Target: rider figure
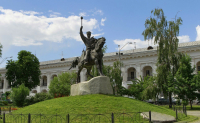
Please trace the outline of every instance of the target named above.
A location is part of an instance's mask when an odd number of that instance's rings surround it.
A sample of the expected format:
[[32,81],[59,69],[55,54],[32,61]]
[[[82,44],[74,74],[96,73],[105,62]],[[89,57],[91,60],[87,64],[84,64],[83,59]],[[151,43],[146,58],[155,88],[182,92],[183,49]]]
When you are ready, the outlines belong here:
[[82,31],[83,26],[81,26],[80,31],[80,35],[83,41],[86,46],[86,54],[84,58],[85,63],[88,63],[89,62],[89,58],[90,52],[93,48],[94,50],[94,46],[97,40],[98,39],[96,39],[92,37],[91,38],[91,33],[89,30],[87,33],[87,37],[85,37]]

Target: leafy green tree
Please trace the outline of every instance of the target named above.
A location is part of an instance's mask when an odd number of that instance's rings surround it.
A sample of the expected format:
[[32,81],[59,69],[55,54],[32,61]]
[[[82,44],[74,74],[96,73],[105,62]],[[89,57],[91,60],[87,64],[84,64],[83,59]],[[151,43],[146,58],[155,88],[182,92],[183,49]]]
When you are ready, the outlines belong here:
[[5,75],[6,77],[6,78],[11,86],[12,87],[18,87],[22,84],[23,84],[30,89],[30,90],[40,84],[40,78],[41,72],[39,68],[39,61],[37,57],[30,52],[28,51],[23,50],[18,53],[18,61],[8,60],[6,67],[7,71]]
[[154,39],[154,44],[158,44],[157,51],[158,55],[157,64],[157,84],[159,88],[160,86],[160,91],[164,91],[163,92],[165,96],[169,96],[169,100],[170,102],[169,107],[172,108],[172,97],[171,99],[172,92],[167,88],[171,88],[170,83],[169,85],[167,77],[171,72],[173,77],[178,69],[179,65],[180,54],[181,55],[177,50],[178,48],[178,43],[179,41],[177,37],[179,34],[179,27],[182,23],[182,19],[180,18],[174,20],[176,21],[167,21],[163,11],[162,9],[156,9],[151,11],[151,12],[154,16],[155,17],[151,17],[145,21],[145,28],[146,28],[143,32],[144,38],[145,40],[150,39]]
[[180,62],[180,66],[175,76],[176,85],[175,83],[174,88],[174,90],[173,90],[175,94],[179,94],[177,95],[182,99],[186,100],[187,102],[189,99],[191,108],[192,110],[192,100],[193,100],[200,95],[194,92],[197,91],[200,87],[200,73],[196,74],[194,74],[195,69],[195,65],[193,68],[191,65],[191,57],[186,54],[181,58]]
[[[111,73],[108,73],[108,77],[110,77],[110,81],[113,88],[113,94],[117,93],[115,94],[120,95],[122,96],[122,91],[124,88],[122,87],[122,83],[123,77],[121,75],[122,71],[121,73],[120,65],[123,66],[123,64],[121,62],[117,61],[115,62],[113,62],[113,67],[112,65]],[[109,67],[106,68],[109,70]]]
[[70,95],[70,91],[71,85],[72,84],[76,83],[76,76],[77,76],[75,72],[70,72],[72,73],[66,72],[65,73],[59,74],[58,77],[54,77],[54,78],[51,82],[49,88],[50,89],[49,92],[52,96],[66,96]]
[[24,83],[19,86],[20,87],[14,88],[16,87],[12,88],[12,90],[10,96],[13,102],[13,104],[19,107],[22,107],[24,104],[26,98],[29,94],[29,90],[30,91],[28,87],[25,87]]
[[157,87],[155,79],[157,79],[153,76],[146,76],[146,78],[145,76],[143,80],[141,76],[140,79],[135,79],[137,80],[133,81],[133,84],[130,84],[130,86],[126,93],[126,95],[133,96],[137,99],[141,100],[154,99],[157,97],[158,91],[158,87]]

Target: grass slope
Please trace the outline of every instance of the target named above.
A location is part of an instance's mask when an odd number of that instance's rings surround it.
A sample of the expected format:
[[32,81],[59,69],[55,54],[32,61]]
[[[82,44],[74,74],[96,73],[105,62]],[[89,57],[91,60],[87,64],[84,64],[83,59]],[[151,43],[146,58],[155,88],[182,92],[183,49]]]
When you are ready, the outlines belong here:
[[[109,118],[111,114],[112,113],[121,113],[126,112],[124,113],[133,112],[146,112],[151,111],[158,112],[174,116],[175,118],[175,112],[170,109],[165,108],[165,107],[154,105],[141,101],[123,97],[112,96],[108,95],[95,94],[95,95],[74,96],[57,98],[41,102],[22,108],[19,110],[13,111],[13,114],[29,114],[27,113],[34,114],[56,114],[63,115],[65,118],[67,114],[78,114],[95,114],[102,113],[100,114],[109,113]],[[30,116],[33,117],[35,116]]]
[[141,111],[143,112],[150,111],[150,110],[175,116],[174,111],[171,110],[166,108],[154,105],[141,101],[123,97],[120,97],[105,95],[96,94],[94,95],[74,96],[57,98],[37,103],[23,108],[19,110],[12,112],[15,114],[23,113],[24,114],[32,113],[37,114],[41,113],[44,114],[57,114],[55,113],[64,114],[91,114],[104,113],[131,112],[137,112]]

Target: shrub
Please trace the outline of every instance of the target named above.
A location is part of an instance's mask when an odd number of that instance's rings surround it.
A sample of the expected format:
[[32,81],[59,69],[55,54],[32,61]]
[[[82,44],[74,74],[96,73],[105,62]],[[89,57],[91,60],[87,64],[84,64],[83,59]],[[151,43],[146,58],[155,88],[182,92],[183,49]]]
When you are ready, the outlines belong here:
[[75,72],[70,72],[72,73],[66,72],[64,73],[63,73],[59,75],[57,76],[59,77],[54,77],[54,78],[51,82],[49,88],[50,89],[49,92],[52,96],[58,97],[62,96],[66,96],[70,95],[70,92],[71,84],[76,82],[76,76],[77,76]]
[[34,97],[32,96],[25,99],[24,107],[25,106],[26,106],[34,104]]
[[34,97],[34,101],[35,103],[43,101],[48,100],[53,98],[54,97],[50,95],[50,94],[42,92],[43,93],[37,93]]
[[2,102],[4,105],[8,105],[8,101],[4,101]]
[[10,96],[13,102],[13,104],[19,107],[22,107],[24,105],[26,97],[29,95],[29,91],[30,91],[27,87],[26,88],[24,84],[22,84],[17,88],[12,88],[11,95]]
[[48,100],[53,98],[54,97],[50,95],[50,94],[42,92],[43,93],[38,93],[34,95],[36,96],[33,96],[26,98],[24,106],[25,105],[26,106],[31,105],[35,103],[37,103],[43,101]]

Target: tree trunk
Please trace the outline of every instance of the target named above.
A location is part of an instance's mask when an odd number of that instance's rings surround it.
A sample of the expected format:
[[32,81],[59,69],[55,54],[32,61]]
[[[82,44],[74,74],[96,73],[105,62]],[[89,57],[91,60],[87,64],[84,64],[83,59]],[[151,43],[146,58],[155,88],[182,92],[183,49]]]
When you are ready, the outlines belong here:
[[192,100],[190,100],[190,106],[192,110]]
[[172,100],[171,95],[172,95],[170,91],[169,94],[169,108],[172,108]]

